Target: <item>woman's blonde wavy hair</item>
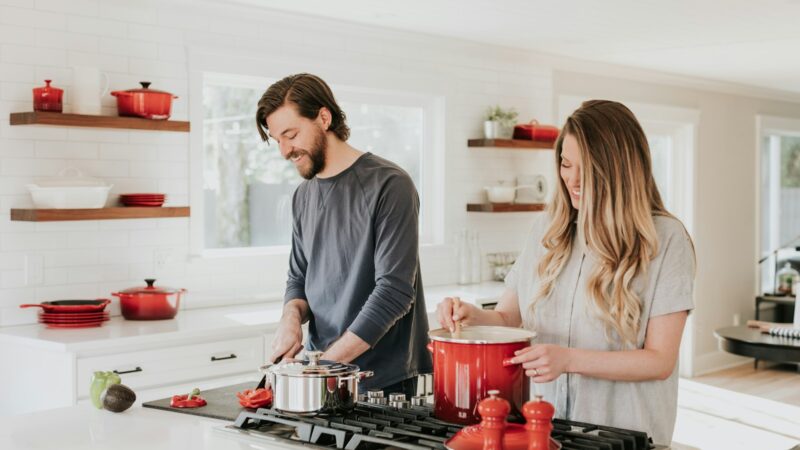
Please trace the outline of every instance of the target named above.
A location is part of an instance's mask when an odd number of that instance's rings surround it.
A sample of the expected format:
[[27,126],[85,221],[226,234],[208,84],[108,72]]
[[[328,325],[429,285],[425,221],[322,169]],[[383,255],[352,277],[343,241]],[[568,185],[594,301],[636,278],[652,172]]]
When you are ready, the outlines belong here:
[[561,182],[548,209],[553,220],[541,241],[546,251],[538,266],[541,287],[530,307],[551,294],[556,281],[571,253],[576,235],[584,239],[587,247],[597,261],[595,268],[589,276],[587,290],[606,328],[606,334],[609,339],[615,331],[624,346],[636,346],[643,304],[631,285],[635,277],[646,272],[650,262],[657,254],[659,244],[653,215],[671,216],[664,206],[652,173],[649,145],[642,128],[632,112],[621,103],[604,100],[591,100],[585,102],[568,118],[556,143],[556,167],[560,170],[560,157],[565,136],[570,135],[577,140],[581,155],[581,202],[579,210],[573,209],[567,187]]

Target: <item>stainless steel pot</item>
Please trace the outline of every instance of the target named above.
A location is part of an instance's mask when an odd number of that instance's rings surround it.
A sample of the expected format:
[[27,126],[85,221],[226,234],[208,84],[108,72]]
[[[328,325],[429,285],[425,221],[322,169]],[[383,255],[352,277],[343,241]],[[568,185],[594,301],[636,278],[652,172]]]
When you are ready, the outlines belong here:
[[288,413],[307,415],[343,413],[354,409],[357,399],[359,381],[373,375],[373,371],[361,371],[357,365],[339,363],[334,361],[320,360],[322,352],[306,352],[307,361],[291,361],[265,365],[260,368],[265,372],[273,391],[273,409]]

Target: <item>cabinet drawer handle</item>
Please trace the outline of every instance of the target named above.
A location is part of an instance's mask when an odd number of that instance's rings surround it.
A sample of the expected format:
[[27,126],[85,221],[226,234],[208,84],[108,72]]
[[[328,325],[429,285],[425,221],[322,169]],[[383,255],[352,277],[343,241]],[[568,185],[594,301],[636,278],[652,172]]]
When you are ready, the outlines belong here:
[[119,375],[124,374],[140,372],[144,371],[143,370],[141,367],[137,366],[135,369],[124,371],[113,370],[113,372]]
[[211,356],[211,360],[212,362],[217,361],[233,359],[237,358],[237,355],[233,353],[232,353],[228,356],[221,357]]

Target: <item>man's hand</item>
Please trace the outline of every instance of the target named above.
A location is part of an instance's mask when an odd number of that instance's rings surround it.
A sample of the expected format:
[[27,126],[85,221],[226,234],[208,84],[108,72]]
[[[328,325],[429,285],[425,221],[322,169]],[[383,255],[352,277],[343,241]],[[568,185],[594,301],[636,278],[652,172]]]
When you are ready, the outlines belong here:
[[293,307],[292,303],[288,303],[285,308],[278,328],[276,332],[276,336],[273,342],[273,353],[269,361],[278,362],[284,359],[293,358],[303,347],[303,334],[301,326],[302,322],[302,312]]

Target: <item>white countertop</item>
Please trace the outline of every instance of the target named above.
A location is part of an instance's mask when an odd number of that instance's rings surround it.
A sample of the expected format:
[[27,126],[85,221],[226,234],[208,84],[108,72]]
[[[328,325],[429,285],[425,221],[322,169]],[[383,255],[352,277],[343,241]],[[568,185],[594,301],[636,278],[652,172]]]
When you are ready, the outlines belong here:
[[277,443],[255,441],[251,438],[217,431],[230,422],[147,408],[135,407],[118,414],[103,410],[99,410],[88,404],[81,405],[4,418],[0,423],[0,448],[7,450],[31,450],[48,449],[71,450],[75,449],[154,450],[220,450],[271,449],[288,448]]
[[[282,302],[267,303],[197,309],[181,310],[175,319],[151,321],[128,321],[117,315],[100,327],[75,329],[50,329],[40,324],[0,328],[0,342],[15,345],[24,345],[56,351],[81,352],[101,349],[111,344],[129,346],[156,344],[165,340],[189,340],[200,337],[207,339],[217,335],[221,338],[234,338],[237,334],[252,335],[252,328],[260,329],[265,333],[275,328],[281,316]],[[478,304],[498,298],[505,288],[502,282],[485,282],[478,284],[429,286],[425,287],[426,308],[430,316],[434,313],[439,302],[448,296],[457,296],[470,303]],[[438,327],[438,323],[432,321],[431,328]]]

